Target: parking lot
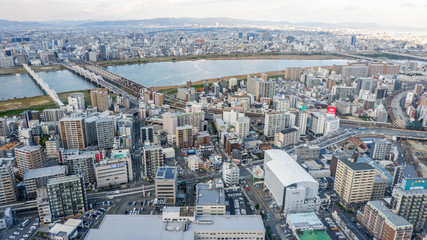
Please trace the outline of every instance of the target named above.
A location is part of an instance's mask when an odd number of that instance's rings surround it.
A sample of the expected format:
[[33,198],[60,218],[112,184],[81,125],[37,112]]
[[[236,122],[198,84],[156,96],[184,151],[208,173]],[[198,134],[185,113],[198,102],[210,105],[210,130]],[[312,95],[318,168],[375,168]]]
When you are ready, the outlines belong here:
[[255,211],[254,207],[250,205],[250,204],[244,193],[240,190],[240,188],[235,187],[233,188],[228,188],[224,189],[225,195],[226,210],[228,215],[253,215]]
[[156,214],[155,208],[153,205],[154,200],[155,196],[154,191],[147,191],[145,198],[142,194],[131,195],[121,199],[120,201],[117,201],[118,206],[117,207],[113,213],[114,214],[128,214],[133,215],[152,214]]
[[12,228],[8,230],[2,232],[0,236],[0,239],[9,239],[24,240],[28,239],[32,236],[39,226],[39,219],[37,218],[27,218],[29,219],[20,220],[12,226]]

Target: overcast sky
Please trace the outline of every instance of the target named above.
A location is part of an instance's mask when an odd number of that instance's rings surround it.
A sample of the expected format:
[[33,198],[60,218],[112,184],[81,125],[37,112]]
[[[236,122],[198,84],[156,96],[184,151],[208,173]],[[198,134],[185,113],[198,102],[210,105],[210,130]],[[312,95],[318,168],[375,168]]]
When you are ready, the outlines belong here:
[[246,19],[280,21],[301,22],[324,22],[331,23],[354,22],[371,22],[389,25],[417,27],[425,27],[427,23],[427,0],[421,0],[291,0],[0,0],[0,19],[24,21],[69,20],[132,20],[165,17],[225,17]]

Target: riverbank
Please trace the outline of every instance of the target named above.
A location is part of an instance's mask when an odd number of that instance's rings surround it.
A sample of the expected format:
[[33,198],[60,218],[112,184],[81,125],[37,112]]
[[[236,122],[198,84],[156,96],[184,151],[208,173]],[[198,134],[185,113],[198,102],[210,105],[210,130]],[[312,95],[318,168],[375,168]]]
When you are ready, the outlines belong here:
[[[34,110],[41,111],[45,109],[53,108],[57,108],[56,104],[53,101],[50,97],[46,95],[41,95],[43,96],[39,96],[24,98],[2,101],[0,101],[0,117],[7,116],[18,116],[22,112],[26,110]],[[74,91],[59,93],[58,96],[63,103],[66,104],[68,103],[68,97],[74,93],[83,93],[85,98],[86,105],[91,105],[90,90],[77,90],[79,91]]]
[[[32,69],[36,72],[42,72],[57,71],[66,69],[62,66],[60,65],[50,65],[46,66],[31,66]],[[22,67],[17,67],[13,68],[0,68],[0,75],[19,74],[23,74],[27,73],[26,70]]]
[[244,53],[235,53],[231,54],[213,54],[194,56],[182,56],[151,58],[128,59],[120,60],[115,60],[99,61],[95,63],[101,67],[124,65],[139,64],[161,62],[173,62],[186,61],[209,60],[275,60],[279,59],[286,60],[319,60],[342,59],[348,59],[348,57],[344,57],[336,55],[331,54],[313,53],[314,54],[304,53],[299,54],[293,53],[256,53],[252,54]]

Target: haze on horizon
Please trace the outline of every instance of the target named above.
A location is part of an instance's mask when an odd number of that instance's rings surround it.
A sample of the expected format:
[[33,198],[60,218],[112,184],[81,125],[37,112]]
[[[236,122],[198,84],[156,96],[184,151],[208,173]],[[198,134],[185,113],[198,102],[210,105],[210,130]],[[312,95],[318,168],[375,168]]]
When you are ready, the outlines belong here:
[[423,0],[374,0],[345,1],[339,0],[302,0],[298,1],[282,0],[157,0],[72,0],[0,0],[0,19],[19,21],[83,20],[109,21],[114,20],[135,20],[168,17],[194,17],[198,18],[213,17],[223,17],[253,20],[303,22],[346,23],[373,23],[406,27],[424,27],[427,20],[427,3]]

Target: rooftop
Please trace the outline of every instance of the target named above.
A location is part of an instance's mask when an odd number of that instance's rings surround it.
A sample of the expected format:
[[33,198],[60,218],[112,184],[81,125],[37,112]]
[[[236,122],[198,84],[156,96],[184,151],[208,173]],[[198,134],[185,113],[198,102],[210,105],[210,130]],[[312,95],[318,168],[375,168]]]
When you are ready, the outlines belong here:
[[47,185],[62,183],[75,181],[80,180],[80,177],[77,175],[69,175],[71,176],[66,176],[54,178],[49,179]]
[[[142,239],[159,240],[166,240],[193,239],[196,232],[218,231],[221,232],[252,232],[257,231],[261,232],[264,237],[264,228],[262,218],[258,215],[221,216],[215,216],[197,217],[195,222],[189,224],[184,232],[185,222],[163,222],[162,215],[106,215],[98,229],[91,229],[87,235],[86,240],[105,239],[103,240],[117,239],[138,240]],[[119,231],[116,229],[122,229]]]
[[376,170],[372,166],[366,163],[358,162],[352,162],[345,159],[341,159],[338,161],[340,161],[354,171],[361,171],[372,170]]
[[299,239],[301,240],[331,240],[331,239],[327,233],[326,233],[322,230],[316,230],[314,231],[303,231],[301,236],[300,234]]
[[[303,182],[310,182],[318,184],[318,182],[297,163],[289,154],[284,151],[280,150],[266,150],[265,155],[264,164],[269,166],[269,167],[276,176],[282,183],[285,187],[296,183]],[[269,161],[268,158],[272,158]]]
[[201,183],[197,184],[196,189],[196,204],[224,204],[225,202],[224,194],[222,190],[220,189],[216,189],[215,183],[211,182],[213,183]]
[[287,221],[289,221],[294,225],[296,229],[310,227],[319,227],[323,228],[324,226],[322,222],[314,212],[311,212],[307,213],[301,213],[289,214],[287,217]]
[[0,146],[0,151],[3,150],[10,150],[20,145],[22,143],[18,142],[11,142],[7,143],[2,146]]
[[385,202],[381,200],[376,200],[374,201],[369,201],[367,204],[376,209],[381,216],[382,216],[395,226],[398,227],[411,226],[413,225],[404,218],[392,212],[389,208],[385,206]]
[[156,175],[155,180],[159,180],[176,179],[177,177],[177,168],[175,167],[161,167],[157,169],[157,171]]
[[53,166],[51,167],[47,167],[35,169],[31,169],[26,172],[24,176],[24,180],[44,177],[57,175],[62,174],[66,175],[65,174],[66,171],[65,166]]

